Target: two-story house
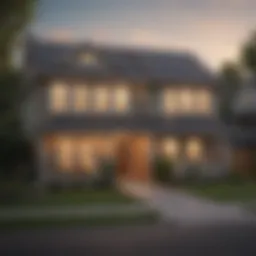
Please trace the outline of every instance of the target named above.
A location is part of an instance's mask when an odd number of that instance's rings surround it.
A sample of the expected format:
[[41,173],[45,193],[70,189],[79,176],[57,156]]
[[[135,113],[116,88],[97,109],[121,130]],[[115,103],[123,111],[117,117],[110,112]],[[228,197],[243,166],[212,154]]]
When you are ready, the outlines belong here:
[[[214,78],[207,68],[194,56],[187,52],[164,52],[152,50],[98,46],[90,44],[61,44],[40,41],[30,38],[27,42],[26,48],[25,71],[31,84],[32,88],[26,103],[25,120],[26,130],[35,144],[37,155],[38,179],[45,184],[52,182],[86,181],[87,177],[96,171],[99,159],[103,157],[112,159],[117,163],[116,178],[146,181],[152,179],[152,161],[157,154],[167,155],[177,165],[177,173],[183,169],[178,167],[196,163],[208,166],[224,166],[227,161],[224,150],[226,144],[221,125],[216,114],[216,106]],[[205,168],[205,172],[211,172],[210,168]]]

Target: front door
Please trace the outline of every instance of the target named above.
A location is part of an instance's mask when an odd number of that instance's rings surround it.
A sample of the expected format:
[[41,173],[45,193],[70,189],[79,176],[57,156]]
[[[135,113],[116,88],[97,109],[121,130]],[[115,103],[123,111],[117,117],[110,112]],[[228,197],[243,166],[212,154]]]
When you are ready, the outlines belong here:
[[150,140],[148,136],[133,135],[121,140],[117,152],[117,161],[118,163],[117,168],[118,176],[125,179],[135,181],[142,181],[142,182],[150,180],[150,154],[149,156],[150,150]]

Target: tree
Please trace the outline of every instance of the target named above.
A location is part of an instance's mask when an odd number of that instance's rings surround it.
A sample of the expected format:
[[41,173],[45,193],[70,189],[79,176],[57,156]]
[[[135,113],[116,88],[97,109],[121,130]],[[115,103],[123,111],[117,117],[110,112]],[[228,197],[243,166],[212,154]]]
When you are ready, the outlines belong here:
[[10,60],[10,55],[16,38],[22,30],[23,30],[30,20],[37,0],[1,0],[0,15],[0,69],[0,73],[9,68]]
[[21,98],[23,95],[22,89],[23,79],[23,75],[13,70],[10,64],[12,50],[16,39],[25,28],[32,16],[32,11],[37,0],[1,0],[0,15],[0,88],[1,92],[0,97],[0,148],[0,174],[3,176],[13,176],[13,174],[21,173],[21,168],[25,165],[29,166],[32,161],[32,155],[31,146],[23,134],[20,122],[20,112],[19,110]]
[[219,108],[219,112],[221,119],[225,122],[230,122],[232,118],[232,105],[236,94],[242,82],[241,73],[241,69],[237,64],[230,62],[226,62],[222,67],[220,72],[218,86]]
[[242,64],[249,73],[256,75],[256,31],[254,31],[249,38],[245,43],[242,48],[241,55],[241,60]]

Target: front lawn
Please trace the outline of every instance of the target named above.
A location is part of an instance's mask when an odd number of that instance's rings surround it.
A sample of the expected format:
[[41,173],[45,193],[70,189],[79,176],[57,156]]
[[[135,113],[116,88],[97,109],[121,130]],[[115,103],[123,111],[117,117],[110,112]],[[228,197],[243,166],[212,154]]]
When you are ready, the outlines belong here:
[[34,188],[31,186],[23,186],[12,184],[1,188],[0,199],[0,207],[11,206],[29,206],[27,207],[34,206],[38,207],[51,206],[87,206],[85,205],[123,204],[134,202],[133,199],[122,194],[118,191],[113,189],[64,189],[56,191],[45,191],[45,193],[41,194]]
[[143,225],[154,224],[159,220],[158,215],[152,211],[146,212],[141,212],[130,214],[123,215],[117,214],[108,215],[104,216],[89,216],[83,217],[79,216],[72,216],[65,218],[58,218],[46,217],[38,219],[39,218],[28,218],[30,219],[25,218],[5,220],[0,220],[0,230],[9,230],[26,229],[45,228],[80,227],[95,227],[110,226]]
[[193,194],[197,195],[214,200],[224,202],[246,202],[255,201],[256,199],[256,185],[255,183],[245,182],[237,183],[231,184],[233,183],[228,183],[222,182],[224,183],[209,184],[205,184],[187,185],[183,188],[187,191],[192,193]]
[[32,187],[26,186],[25,187],[12,184],[11,186],[1,187],[0,220],[0,229],[8,229],[45,227],[49,228],[67,226],[85,226],[124,225],[150,223],[154,223],[158,218],[155,212],[146,208],[135,200],[122,194],[118,191],[113,189],[63,189],[56,191],[49,191],[40,195],[36,189]]
[[42,196],[38,198],[26,198],[15,204],[15,205],[19,204],[20,205],[28,206],[32,205],[35,206],[77,206],[103,204],[116,204],[125,203],[123,204],[134,202],[131,198],[123,195],[117,191],[113,190],[80,190],[68,191],[63,190],[58,192],[49,192]]

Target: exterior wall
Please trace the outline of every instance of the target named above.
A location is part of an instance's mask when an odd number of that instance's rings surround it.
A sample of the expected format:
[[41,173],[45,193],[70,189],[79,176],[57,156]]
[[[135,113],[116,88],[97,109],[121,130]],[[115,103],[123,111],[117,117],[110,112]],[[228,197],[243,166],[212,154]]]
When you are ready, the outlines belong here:
[[[97,168],[97,162],[103,156],[113,160],[117,163],[116,174],[116,179],[124,179],[145,181],[150,179],[149,155],[148,154],[150,146],[150,141],[149,137],[142,134],[127,135],[125,134],[105,134],[101,133],[97,134],[61,134],[49,135],[39,140],[37,145],[38,157],[38,181],[44,184],[54,183],[67,184],[75,182],[76,183],[81,183],[85,184],[90,181],[90,177],[92,177],[96,174]],[[67,136],[74,141],[76,150],[80,145],[90,145],[94,147],[95,151],[96,168],[89,172],[87,170],[79,168],[79,162],[77,158],[79,151],[74,152],[74,157],[77,159],[73,168],[67,171],[60,168],[56,163],[55,156],[57,148],[57,144],[58,138]],[[109,141],[113,147],[109,149]]]
[[[178,142],[179,146],[179,154],[175,157],[168,156],[174,166],[174,171],[176,176],[181,178],[186,176],[190,171],[190,169],[195,167],[197,172],[198,176],[205,177],[218,177],[225,176],[229,169],[230,165],[230,161],[231,151],[226,142],[221,141],[218,137],[212,136],[204,136],[200,134],[197,134],[182,136],[178,134],[164,134],[161,136],[156,138],[154,147],[156,155],[163,154],[162,144],[164,139],[170,138],[174,138]],[[190,138],[197,138],[202,144],[203,150],[203,154],[201,158],[197,160],[193,160],[188,157],[186,150],[186,145]]]
[[[46,136],[39,140],[37,145],[38,155],[38,177],[40,182],[44,184],[53,183],[68,184],[73,183],[79,183],[86,184],[95,173],[97,166],[98,157],[104,156],[112,159],[116,164],[116,178],[117,182],[124,179],[127,180],[147,182],[151,181],[152,177],[152,164],[155,156],[163,153],[161,149],[161,140],[171,136],[166,133],[160,136],[144,133],[101,133],[59,133]],[[208,177],[217,177],[222,174],[225,163],[222,157],[224,152],[220,151],[220,144],[215,138],[198,136],[202,141],[204,146],[203,153],[203,158],[199,161],[194,162],[189,160],[184,149],[185,143],[190,136],[183,136],[171,135],[180,141],[181,147],[179,157],[173,161],[175,168],[176,177],[182,177],[186,176],[190,166],[202,167],[198,169],[198,175]],[[67,171],[62,169],[56,165],[55,159],[57,140],[62,137],[71,138],[75,144],[76,153],[75,152],[76,165],[71,169]],[[78,161],[77,154],[80,154],[79,147],[87,144],[92,145],[95,149],[96,169],[89,172],[81,168]],[[112,145],[111,149],[108,145]]]
[[[71,180],[86,180],[88,176],[81,172],[71,173],[62,173],[53,166],[52,154],[46,152],[53,152],[53,146],[56,135],[52,136],[46,135],[53,133],[60,135],[64,133],[70,134],[74,134],[78,141],[82,135],[96,133],[101,134],[103,129],[110,134],[110,139],[115,145],[120,138],[120,134],[130,131],[133,135],[139,133],[129,144],[129,151],[130,156],[125,155],[129,160],[128,166],[130,178],[141,179],[150,179],[150,162],[152,158],[153,152],[157,152],[157,143],[151,144],[152,140],[150,139],[153,135],[157,142],[162,134],[175,134],[182,142],[188,137],[195,135],[202,138],[205,142],[206,154],[203,163],[208,167],[210,162],[214,172],[227,162],[227,157],[222,158],[224,154],[220,153],[227,145],[220,146],[221,142],[218,139],[218,135],[214,128],[217,123],[215,94],[213,90],[206,86],[185,86],[184,88],[211,90],[213,99],[213,110],[212,114],[206,115],[189,114],[181,117],[176,115],[172,116],[166,116],[162,111],[160,107],[161,100],[161,93],[164,88],[175,88],[175,86],[171,84],[167,86],[152,86],[144,84],[129,84],[132,95],[132,103],[133,111],[127,115],[119,115],[109,112],[95,115],[92,111],[76,114],[72,111],[60,116],[55,116],[49,111],[48,104],[48,88],[51,80],[49,79],[41,83],[31,95],[26,105],[28,110],[24,118],[24,122],[27,127],[28,134],[33,134],[35,138],[42,138],[38,144],[38,163],[40,178],[43,182],[47,182],[51,180],[61,181],[65,183]],[[185,158],[184,149],[182,155],[177,162],[177,169],[183,169],[191,163]],[[104,84],[110,87],[118,81],[116,80],[105,80]],[[87,80],[92,87],[99,82]],[[78,81],[68,79],[67,82],[71,84]],[[142,143],[145,152],[138,150]],[[149,136],[143,136],[147,133],[152,134]],[[177,88],[184,87],[180,84]],[[71,94],[68,100],[71,101]],[[146,152],[148,149],[152,153]],[[105,139],[106,135],[101,137]],[[208,125],[210,121],[212,125]]]

